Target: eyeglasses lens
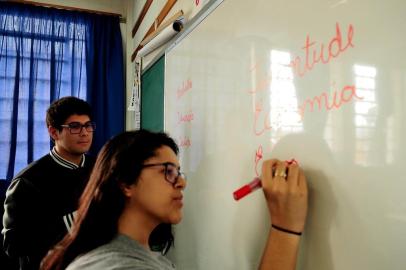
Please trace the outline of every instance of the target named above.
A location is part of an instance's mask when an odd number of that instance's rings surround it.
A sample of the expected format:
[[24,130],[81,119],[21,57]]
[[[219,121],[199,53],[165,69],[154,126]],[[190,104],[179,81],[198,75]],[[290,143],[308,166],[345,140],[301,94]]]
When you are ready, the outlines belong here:
[[83,125],[77,122],[74,122],[69,124],[69,128],[72,134],[79,134],[82,130],[83,126],[85,128],[87,132],[93,132],[95,129],[95,123],[91,122],[89,122]]
[[171,183],[175,183],[176,182],[179,175],[179,172],[176,167],[172,166],[173,165],[168,164],[165,171],[166,175],[166,179]]

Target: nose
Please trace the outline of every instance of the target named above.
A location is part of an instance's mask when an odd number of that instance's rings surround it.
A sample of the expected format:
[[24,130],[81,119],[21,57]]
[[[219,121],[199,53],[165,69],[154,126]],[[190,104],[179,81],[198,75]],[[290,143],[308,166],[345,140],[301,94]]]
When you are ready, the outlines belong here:
[[81,128],[80,135],[88,135],[86,134],[91,133],[87,131],[85,126],[82,126]]
[[187,182],[186,184],[186,179],[181,175],[180,174],[176,182],[175,187],[176,188],[183,190],[186,188]]

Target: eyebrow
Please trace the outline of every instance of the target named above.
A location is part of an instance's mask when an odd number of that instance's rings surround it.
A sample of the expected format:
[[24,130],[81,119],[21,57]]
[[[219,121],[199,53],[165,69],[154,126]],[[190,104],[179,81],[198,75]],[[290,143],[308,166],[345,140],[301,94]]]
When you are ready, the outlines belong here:
[[83,122],[77,121],[73,121],[66,123],[69,124],[82,124],[82,126],[84,124],[92,123],[94,121],[89,121],[91,120],[84,122],[83,124],[81,123]]
[[180,169],[181,168],[179,164],[179,166],[172,162],[163,162],[163,164],[169,164],[177,168],[178,169]]

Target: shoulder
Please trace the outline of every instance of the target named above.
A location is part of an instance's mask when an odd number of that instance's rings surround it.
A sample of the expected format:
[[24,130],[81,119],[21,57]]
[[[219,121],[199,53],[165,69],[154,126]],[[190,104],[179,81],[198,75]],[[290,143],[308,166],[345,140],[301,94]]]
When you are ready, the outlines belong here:
[[130,269],[135,270],[140,269],[151,270],[156,269],[147,265],[142,258],[130,256],[124,251],[104,247],[102,248],[98,248],[92,251],[80,256],[71,263],[67,268],[67,270],[97,270],[101,269],[106,270],[121,270]]
[[14,177],[13,181],[19,179],[35,179],[38,175],[49,174],[52,167],[56,167],[57,164],[55,163],[49,154],[48,154],[29,164]]
[[28,165],[17,174],[13,178],[8,189],[10,190],[18,188],[22,186],[27,187],[34,186],[37,179],[42,179],[44,175],[50,174],[50,168],[55,165],[55,164],[49,154],[48,154],[33,162]]
[[175,269],[169,260],[165,263],[160,260],[156,260],[155,256],[138,245],[122,237],[117,237],[107,244],[99,247],[85,254],[80,256],[68,266],[67,270],[75,270],[79,269],[84,270],[94,270],[98,269],[109,270],[125,270],[130,269],[135,270],[139,269],[146,270],[164,269],[163,270]]

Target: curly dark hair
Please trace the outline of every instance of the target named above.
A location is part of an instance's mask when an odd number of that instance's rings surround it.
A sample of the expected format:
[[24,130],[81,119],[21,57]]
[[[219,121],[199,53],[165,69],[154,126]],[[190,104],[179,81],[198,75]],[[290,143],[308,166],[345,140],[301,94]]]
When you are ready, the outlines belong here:
[[57,100],[52,103],[49,107],[46,114],[46,121],[47,127],[52,126],[60,131],[62,129],[61,125],[63,125],[67,118],[74,114],[81,115],[87,115],[91,120],[92,118],[91,106],[85,101],[81,99],[72,96],[68,96]]

